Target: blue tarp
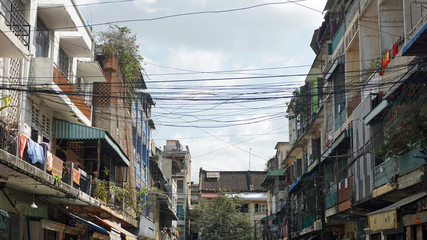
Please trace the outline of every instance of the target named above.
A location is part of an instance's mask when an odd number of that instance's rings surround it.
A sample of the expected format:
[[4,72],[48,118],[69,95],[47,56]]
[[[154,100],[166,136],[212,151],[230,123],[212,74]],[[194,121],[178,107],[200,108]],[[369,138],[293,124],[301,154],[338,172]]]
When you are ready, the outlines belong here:
[[82,222],[88,226],[96,229],[102,232],[107,233],[107,232],[108,231],[103,228],[93,223],[78,216],[74,214],[70,213],[69,212],[70,216],[71,216],[76,219]]

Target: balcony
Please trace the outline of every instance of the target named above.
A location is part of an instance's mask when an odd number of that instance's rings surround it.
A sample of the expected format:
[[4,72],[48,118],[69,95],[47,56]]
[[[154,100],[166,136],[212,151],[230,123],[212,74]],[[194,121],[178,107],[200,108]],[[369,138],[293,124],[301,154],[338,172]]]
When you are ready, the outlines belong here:
[[407,2],[409,3],[405,3],[409,9],[409,13],[407,13],[408,17],[405,20],[407,26],[407,29],[411,29],[406,35],[406,46],[402,50],[402,56],[425,56],[427,53],[427,46],[426,42],[427,38],[427,5],[425,2],[421,2],[417,3],[416,1]]
[[[87,125],[91,125],[91,105],[86,100],[83,93],[72,83],[64,72],[54,63],[53,58],[32,58],[30,65],[30,74],[31,78],[29,84],[35,91],[39,95],[46,99],[46,103],[54,109],[60,109],[65,115],[68,112],[67,118],[85,123]],[[46,90],[54,92],[46,93]]]
[[332,191],[332,192],[325,194],[325,208],[328,209],[334,207],[338,202],[338,191]]
[[13,1],[9,1],[1,0],[0,3],[0,57],[5,58],[21,58],[29,56],[30,25],[24,16],[20,7]]
[[391,158],[374,168],[374,188],[377,188],[391,182],[395,177],[398,171],[398,165],[396,159],[392,158]]
[[412,172],[420,168],[426,164],[426,163],[425,159],[420,157],[416,157],[417,155],[419,156],[423,155],[421,152],[422,148],[415,148],[410,151],[400,156],[399,157],[398,161],[399,167],[399,176],[403,176]]
[[63,72],[61,70],[56,64],[54,64],[53,75],[53,81],[70,100],[81,112],[87,119],[91,120],[91,107],[85,99],[81,92],[74,86],[66,76],[67,75]]

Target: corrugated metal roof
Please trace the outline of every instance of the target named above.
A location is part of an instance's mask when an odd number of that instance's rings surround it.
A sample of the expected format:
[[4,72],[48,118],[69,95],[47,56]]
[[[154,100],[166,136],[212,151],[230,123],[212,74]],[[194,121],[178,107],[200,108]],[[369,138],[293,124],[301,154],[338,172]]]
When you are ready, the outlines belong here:
[[416,194],[415,194],[405,198],[391,205],[381,209],[367,214],[368,216],[385,212],[397,209],[403,206],[413,202],[426,196],[427,196],[427,193],[425,192],[421,192]]
[[103,139],[118,155],[126,166],[129,166],[129,160],[120,147],[113,139],[108,132],[102,129],[91,127],[70,122],[63,120],[58,119],[54,119],[53,126],[53,133],[52,131],[53,138],[60,139],[82,140]]
[[94,139],[105,138],[105,130],[100,129],[92,127],[82,125],[70,122],[64,120],[54,119],[53,126],[53,138],[62,139],[72,139],[77,140]]

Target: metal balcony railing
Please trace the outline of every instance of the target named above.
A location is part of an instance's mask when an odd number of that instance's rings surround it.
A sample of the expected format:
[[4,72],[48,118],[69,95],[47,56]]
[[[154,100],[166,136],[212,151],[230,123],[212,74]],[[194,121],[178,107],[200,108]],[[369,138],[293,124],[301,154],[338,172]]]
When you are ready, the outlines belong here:
[[10,1],[0,0],[0,15],[3,19],[5,23],[10,29],[20,40],[29,50],[30,32],[30,25],[24,16],[21,9],[14,1]]

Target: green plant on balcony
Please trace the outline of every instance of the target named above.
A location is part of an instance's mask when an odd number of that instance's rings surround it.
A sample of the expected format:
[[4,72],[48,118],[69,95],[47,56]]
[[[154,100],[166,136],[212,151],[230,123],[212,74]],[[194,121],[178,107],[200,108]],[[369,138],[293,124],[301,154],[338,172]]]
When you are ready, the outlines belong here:
[[138,217],[142,210],[149,202],[144,199],[146,195],[150,189],[147,187],[137,190],[128,185],[121,187],[122,186],[117,186],[114,182],[104,181],[95,178],[92,182],[92,196],[109,205],[113,208],[119,208],[117,209],[125,208],[121,210],[132,210],[129,212],[133,212],[134,218],[138,218]]
[[377,58],[375,59],[371,59],[369,65],[368,73],[368,77],[372,75],[373,73],[380,72],[382,71],[381,62],[381,58]]
[[308,91],[308,86],[306,85],[301,87],[300,86],[300,90],[296,89],[293,93],[293,98],[291,102],[292,103],[287,104],[288,106],[292,111],[294,115],[291,117],[287,118],[291,119],[295,118],[297,122],[298,122],[305,126],[309,122],[310,118],[311,111],[310,106],[311,96]]
[[54,174],[53,177],[55,185],[56,184],[60,182],[61,181],[61,177],[57,174]]
[[139,46],[136,41],[137,41],[136,35],[132,33],[130,29],[126,27],[121,27],[117,25],[111,25],[108,30],[98,33],[98,41],[103,55],[108,56],[118,55],[118,62],[122,76],[123,77],[127,93],[127,99],[130,101],[135,89],[141,88],[143,85],[143,81],[141,78],[141,71],[142,69],[141,64],[143,57],[139,53]]
[[425,128],[422,122],[425,122],[425,118],[420,113],[420,106],[419,96],[425,92],[425,88],[423,88],[423,83],[414,83],[410,84],[405,84],[393,94],[390,95],[388,100],[392,106],[388,111],[384,119],[386,129],[384,132],[384,143],[377,150],[375,154],[385,159],[395,155],[400,156],[416,146],[419,146],[426,150],[427,144],[427,139],[425,136]]

